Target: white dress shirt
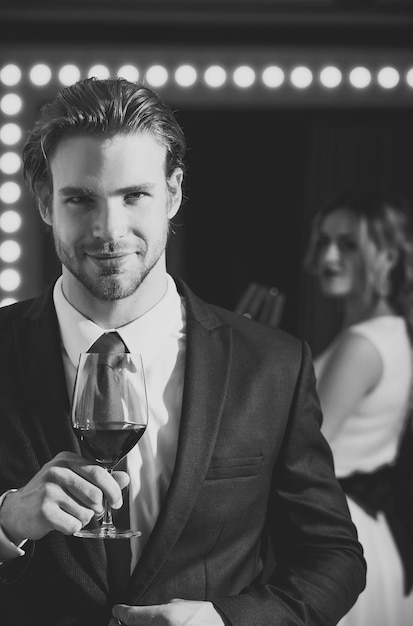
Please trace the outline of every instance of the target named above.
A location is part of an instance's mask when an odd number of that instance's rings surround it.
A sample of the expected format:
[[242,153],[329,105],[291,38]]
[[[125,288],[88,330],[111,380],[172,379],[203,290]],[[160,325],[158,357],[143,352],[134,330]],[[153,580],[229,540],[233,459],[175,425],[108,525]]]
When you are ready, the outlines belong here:
[[186,343],[185,305],[178,293],[173,279],[168,274],[168,286],[164,297],[150,310],[133,321],[119,328],[103,329],[85,317],[68,302],[63,294],[61,276],[56,282],[53,295],[61,336],[63,360],[68,392],[71,399],[80,353],[87,351],[103,332],[117,331],[131,353],[141,353],[143,362],[147,386],[149,413],[148,425],[142,438],[127,456],[128,472],[131,480],[129,494],[131,528],[142,531],[141,537],[131,538],[131,572],[135,566],[160,512],[161,505],[169,485],[175,462],[181,411]]

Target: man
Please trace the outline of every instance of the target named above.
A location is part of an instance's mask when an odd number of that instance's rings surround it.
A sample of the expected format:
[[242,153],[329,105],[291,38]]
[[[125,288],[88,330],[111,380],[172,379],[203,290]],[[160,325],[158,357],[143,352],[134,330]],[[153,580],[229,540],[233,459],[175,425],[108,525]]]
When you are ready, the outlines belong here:
[[[119,79],[103,80],[88,79],[65,89],[43,108],[23,151],[24,175],[37,200],[42,219],[52,228],[57,255],[62,263],[62,276],[40,298],[3,308],[0,313],[1,364],[0,369],[0,493],[4,493],[0,509],[1,609],[9,624],[97,625],[121,623],[128,625],[244,626],[302,624],[335,624],[352,606],[365,583],[365,563],[345,501],[334,477],[331,454],[319,430],[321,418],[308,346],[288,335],[199,300],[185,284],[166,273],[165,253],[170,222],[181,206],[185,139],[172,113],[149,88]],[[71,426],[70,402],[79,354],[88,351],[104,332],[117,332],[130,352],[141,352],[147,376],[150,413],[148,430],[128,456],[130,522],[142,531],[142,537],[131,540],[130,578],[123,590],[115,591],[112,585],[110,551],[103,541],[72,536],[84,525],[98,523],[104,494],[112,507],[119,508],[127,479],[124,471],[109,475],[104,469],[82,458]],[[270,541],[276,562],[264,580],[264,557]],[[123,540],[106,542],[120,551]]]

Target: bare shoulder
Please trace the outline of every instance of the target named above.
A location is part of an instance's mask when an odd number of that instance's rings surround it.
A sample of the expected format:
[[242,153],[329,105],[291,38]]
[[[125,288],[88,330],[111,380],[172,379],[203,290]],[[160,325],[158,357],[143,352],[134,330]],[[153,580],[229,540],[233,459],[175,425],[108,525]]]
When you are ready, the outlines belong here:
[[367,382],[369,388],[373,388],[380,380],[383,372],[383,365],[382,358],[378,349],[370,339],[365,335],[351,328],[343,330],[336,340],[334,349],[331,353],[328,366],[332,368],[348,368],[353,374],[353,376],[359,376]]

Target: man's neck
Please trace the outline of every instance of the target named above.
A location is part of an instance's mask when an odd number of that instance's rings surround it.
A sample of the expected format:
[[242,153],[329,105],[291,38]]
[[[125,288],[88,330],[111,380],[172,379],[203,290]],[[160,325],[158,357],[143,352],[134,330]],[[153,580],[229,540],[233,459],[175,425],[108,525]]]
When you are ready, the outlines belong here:
[[93,296],[79,283],[75,285],[71,282],[65,281],[64,274],[62,287],[64,296],[70,303],[75,308],[83,315],[102,328],[109,329],[118,328],[127,324],[140,317],[156,305],[165,295],[167,288],[167,276],[166,271],[163,276],[159,276],[156,280],[146,278],[132,295],[115,301],[103,301]]

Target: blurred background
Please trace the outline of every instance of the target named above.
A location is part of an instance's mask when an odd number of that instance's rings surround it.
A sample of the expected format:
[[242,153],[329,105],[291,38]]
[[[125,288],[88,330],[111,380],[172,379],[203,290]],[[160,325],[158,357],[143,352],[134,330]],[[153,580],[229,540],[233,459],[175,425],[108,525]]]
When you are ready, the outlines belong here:
[[251,280],[277,287],[287,295],[281,327],[306,339],[316,354],[326,345],[335,329],[335,311],[319,297],[301,268],[312,215],[330,194],[347,185],[362,184],[397,191],[413,201],[413,0],[36,0],[3,0],[0,7],[0,303],[4,304],[35,295],[60,273],[52,244],[38,216],[36,205],[22,184],[20,158],[22,146],[40,107],[65,85],[87,76],[119,76],[148,83],[174,110],[187,136],[188,148],[184,206],[176,219],[168,253],[169,272],[180,275],[202,298],[232,310]]

